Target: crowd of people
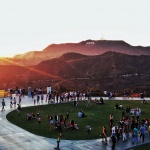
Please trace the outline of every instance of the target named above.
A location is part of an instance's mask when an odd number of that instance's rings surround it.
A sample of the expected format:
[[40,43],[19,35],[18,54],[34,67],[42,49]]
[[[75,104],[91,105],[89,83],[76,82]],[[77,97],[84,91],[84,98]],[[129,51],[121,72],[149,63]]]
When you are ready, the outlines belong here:
[[64,130],[68,130],[73,131],[71,130],[77,129],[75,130],[79,129],[78,125],[74,120],[74,119],[69,120],[70,118],[69,119],[69,114],[67,111],[65,116],[64,116],[60,113],[61,114],[56,113],[54,116],[50,115],[48,115],[48,119],[50,126],[50,130],[54,130],[53,129],[60,131]]
[[[125,109],[122,104],[117,103],[115,106],[116,109],[122,110],[122,117],[118,122],[118,124],[114,124],[114,116],[112,112],[109,117],[110,117],[109,124],[111,133],[112,145],[112,149],[115,149],[115,145],[116,141],[120,139],[121,137],[123,141],[124,141],[128,139],[130,132],[132,135],[132,143],[137,142],[139,142],[139,138],[140,140],[141,138],[144,143],[145,135],[146,131],[148,131],[150,135],[150,122],[149,118],[145,118],[141,119],[140,117],[143,111],[139,108],[132,108],[129,106]],[[43,101],[47,102],[49,105],[53,99],[57,103],[65,102],[71,100],[73,101],[73,106],[78,106],[79,99],[80,100],[87,100],[87,102],[89,102],[91,98],[91,93],[89,92],[85,93],[75,92],[69,92],[65,93],[61,93],[63,94],[56,93],[56,95],[54,94],[48,93],[45,98],[43,92],[39,95],[33,95],[34,103],[34,105],[41,103],[39,102],[43,103]],[[71,131],[75,129],[75,130],[79,129],[78,125],[74,120],[74,119],[69,120],[69,114],[67,111],[65,117],[61,114],[58,115],[58,113],[54,115],[56,116],[48,115],[48,119],[50,126],[50,130],[56,129],[61,131],[62,129],[69,130]],[[21,97],[20,95],[18,99],[10,97],[10,108],[14,108],[18,111],[18,115],[20,115],[21,105]],[[41,121],[41,115],[39,110],[37,110],[37,114],[35,116],[34,112],[30,113],[28,112],[26,115],[27,120],[37,119],[37,124],[40,125]],[[102,131],[102,143],[103,141],[106,145],[107,143],[107,137],[109,136],[107,131],[106,126],[103,126]],[[97,104],[104,104],[103,98],[101,96],[100,100],[96,99],[93,101]],[[85,113],[82,110],[78,112],[78,117],[83,118],[81,117],[86,117]],[[90,133],[92,128],[91,127],[89,123],[86,127],[87,131],[88,135]],[[5,103],[4,99],[2,99],[2,111],[4,111]],[[17,110],[16,108],[17,105]]]
[[[115,145],[116,141],[122,139],[122,141],[126,141],[131,133],[132,139],[132,143],[138,143],[141,139],[143,143],[144,141],[146,132],[150,134],[150,119],[148,118],[140,118],[141,114],[142,114],[142,110],[141,109],[137,107],[138,108],[130,108],[130,106],[129,106],[125,109],[124,110],[122,106],[121,108],[115,106],[116,109],[122,109],[122,116],[118,122],[118,124],[114,124],[114,117],[112,112],[110,115],[110,119],[109,124],[111,133],[110,137],[112,138],[112,149],[115,149]],[[105,126],[104,125],[102,132],[102,141],[106,143],[104,144],[107,144],[107,131]]]

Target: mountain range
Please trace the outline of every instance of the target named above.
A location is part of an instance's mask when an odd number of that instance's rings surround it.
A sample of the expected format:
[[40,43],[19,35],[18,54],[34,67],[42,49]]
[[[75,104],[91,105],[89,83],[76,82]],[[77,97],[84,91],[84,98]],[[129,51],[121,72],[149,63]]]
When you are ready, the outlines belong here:
[[[62,52],[55,53],[60,57],[45,59],[41,57],[43,61],[42,61],[35,65],[24,65],[15,62],[7,61],[10,65],[0,65],[1,70],[0,75],[0,88],[17,87],[33,87],[31,88],[39,87],[44,88],[51,85],[53,89],[58,89],[62,85],[69,89],[74,90],[92,89],[95,90],[99,89],[104,90],[118,90],[122,91],[125,89],[136,89],[137,91],[141,91],[145,90],[146,92],[150,92],[150,70],[147,68],[150,68],[150,62],[149,47],[145,48],[142,47],[143,51],[139,54],[139,50],[135,48],[136,49],[128,49],[122,47],[122,52],[118,54],[119,48],[117,52],[113,51],[109,51],[105,52],[104,50],[100,52],[102,54],[96,54],[97,49],[93,50],[95,52],[92,56],[92,48],[87,50],[86,48],[80,52],[86,51],[86,54],[82,54],[77,52],[67,52],[61,55]],[[118,47],[121,47],[121,45],[125,45],[130,47],[131,46],[123,42],[118,42]],[[48,48],[39,53],[44,56],[44,52],[48,53]],[[37,57],[36,53],[28,52],[31,54],[36,58]],[[21,59],[22,54],[21,56],[15,56],[15,59]],[[93,47],[93,43],[89,43],[89,47]],[[79,45],[84,45],[82,41]],[[70,44],[64,44],[65,46],[58,46],[63,47]],[[127,53],[132,52],[129,54],[125,54],[124,50]],[[58,47],[55,44],[54,47]],[[142,52],[145,55],[141,55]],[[53,55],[55,52],[53,50]],[[111,47],[111,44],[108,45]],[[73,47],[71,43],[71,47]],[[52,48],[52,45],[50,47]]]
[[58,58],[59,57],[65,53],[72,52],[78,53],[90,56],[103,54],[104,53],[109,52],[109,51],[122,53],[132,55],[150,55],[150,47],[135,46],[131,46],[131,45],[123,41],[119,41],[101,40],[85,40],[87,41],[82,41],[78,43],[71,43],[55,44],[51,44],[41,51],[30,51],[24,54],[17,55],[11,58],[7,58],[7,62],[2,59],[0,59],[0,64],[3,65],[8,65],[12,63],[14,64],[26,66],[30,66],[39,64],[40,62],[54,58]]

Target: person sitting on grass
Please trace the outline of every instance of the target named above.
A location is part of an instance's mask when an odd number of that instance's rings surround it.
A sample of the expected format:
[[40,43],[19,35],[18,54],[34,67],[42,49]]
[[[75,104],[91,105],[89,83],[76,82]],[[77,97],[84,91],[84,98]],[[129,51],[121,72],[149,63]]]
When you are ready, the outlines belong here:
[[74,100],[73,105],[74,106],[78,106],[78,101]]
[[60,131],[61,129],[61,125],[60,121],[57,121],[56,123],[56,127],[55,128]]
[[89,123],[86,128],[87,128],[87,133],[89,134],[91,130],[91,127]]
[[96,98],[92,101],[95,103],[98,101]]
[[82,117],[87,117],[83,111],[82,112]]
[[82,113],[81,109],[78,113],[78,117],[81,118],[82,117]]
[[78,130],[79,128],[77,125],[76,121],[74,124],[74,128]]
[[130,112],[129,107],[126,108],[126,109],[127,114],[128,113]]
[[100,104],[100,101],[98,100],[96,100],[96,104]]
[[70,123],[67,121],[65,124],[64,129],[66,130],[70,130]]
[[123,109],[123,105],[121,103],[119,106],[119,109]]
[[27,120],[31,120],[32,119],[32,115],[31,115],[28,113],[26,114]]
[[103,98],[101,96],[100,100],[100,104],[104,104]]
[[100,100],[96,100],[96,104],[104,104],[103,98],[101,96]]
[[81,109],[78,113],[78,117],[81,118],[83,117],[87,117],[83,111]]
[[37,118],[40,116],[40,112],[41,111],[37,110]]
[[31,113],[32,119],[36,118],[35,114],[34,113],[34,112]]
[[146,100],[144,98],[142,101],[142,104],[146,104]]
[[39,115],[37,119],[38,123],[38,125],[41,124],[41,116]]
[[118,103],[115,105],[116,110],[117,109],[119,108]]
[[74,122],[73,118],[70,122],[70,130],[73,130],[74,128]]

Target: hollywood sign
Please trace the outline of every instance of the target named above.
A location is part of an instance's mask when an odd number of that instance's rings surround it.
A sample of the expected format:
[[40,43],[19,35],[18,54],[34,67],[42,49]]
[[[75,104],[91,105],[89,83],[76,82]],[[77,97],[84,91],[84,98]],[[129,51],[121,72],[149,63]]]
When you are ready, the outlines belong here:
[[86,42],[86,44],[91,45],[95,44],[95,42]]

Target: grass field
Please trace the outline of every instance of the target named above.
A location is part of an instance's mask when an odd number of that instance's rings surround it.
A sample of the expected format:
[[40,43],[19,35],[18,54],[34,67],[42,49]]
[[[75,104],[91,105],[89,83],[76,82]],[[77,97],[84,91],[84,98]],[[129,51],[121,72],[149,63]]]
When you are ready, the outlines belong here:
[[[57,138],[58,134],[61,131],[54,130],[50,130],[49,120],[48,119],[48,115],[52,115],[53,116],[53,118],[56,113],[60,114],[61,113],[64,117],[68,111],[70,115],[68,120],[69,122],[72,118],[78,124],[79,130],[75,130],[71,131],[63,129],[62,130],[61,132],[63,136],[62,138],[68,140],[77,140],[92,139],[96,139],[100,138],[100,135],[102,130],[102,126],[106,125],[108,133],[108,136],[110,136],[109,125],[109,116],[112,112],[114,116],[114,121],[115,125],[118,125],[119,119],[120,119],[122,114],[122,110],[118,110],[113,107],[117,104],[116,103],[120,104],[121,103],[124,107],[125,108],[129,106],[132,108],[137,108],[137,107],[141,108],[142,112],[140,119],[142,119],[145,117],[149,118],[150,111],[149,109],[150,105],[149,103],[145,104],[141,104],[141,101],[127,100],[122,101],[110,100],[106,100],[108,101],[104,101],[105,105],[96,105],[95,103],[91,102],[90,107],[86,108],[86,101],[79,101],[79,105],[77,106],[73,106],[73,102],[64,103],[58,104],[45,105],[41,105],[30,107],[26,107],[22,108],[21,112],[21,116],[18,116],[16,110],[15,110],[11,112],[6,116],[9,121],[14,124],[34,134],[46,137],[53,138]],[[42,119],[42,123],[39,125],[37,125],[37,119],[34,119],[29,121],[26,119],[26,115],[29,111],[29,113],[33,112],[36,113],[39,108]],[[82,109],[87,116],[88,117],[82,118],[78,118],[77,114]],[[90,124],[92,129],[90,134],[87,134],[87,130],[86,127],[89,123]],[[131,116],[130,115],[129,112],[127,115]]]

